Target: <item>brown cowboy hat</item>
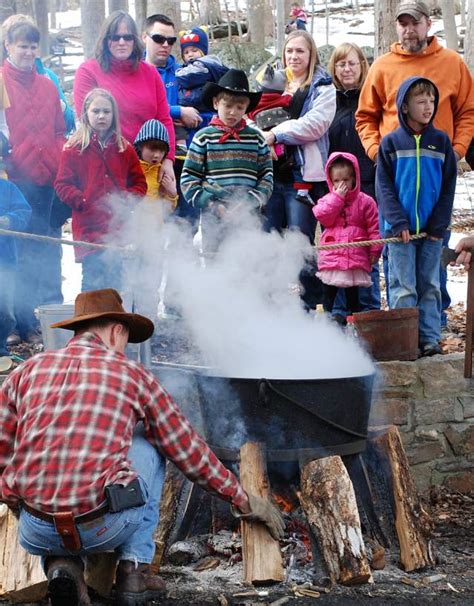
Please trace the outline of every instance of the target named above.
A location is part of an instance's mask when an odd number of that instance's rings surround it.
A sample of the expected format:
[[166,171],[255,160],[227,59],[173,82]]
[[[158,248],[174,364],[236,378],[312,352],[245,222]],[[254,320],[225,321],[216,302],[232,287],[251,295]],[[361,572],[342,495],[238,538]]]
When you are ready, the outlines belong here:
[[119,321],[125,323],[129,329],[129,342],[134,343],[140,343],[150,338],[154,330],[154,324],[150,319],[138,314],[126,312],[122,305],[122,299],[119,294],[115,289],[103,289],[99,290],[91,291],[81,293],[76,297],[74,315],[72,318],[52,324],[50,328],[61,328],[74,330],[80,327],[84,322],[99,318],[106,318]]

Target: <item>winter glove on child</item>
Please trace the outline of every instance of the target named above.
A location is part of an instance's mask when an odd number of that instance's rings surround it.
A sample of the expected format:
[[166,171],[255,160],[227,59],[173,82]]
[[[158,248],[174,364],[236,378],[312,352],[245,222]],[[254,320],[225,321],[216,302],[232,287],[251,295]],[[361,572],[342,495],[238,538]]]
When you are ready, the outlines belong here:
[[250,510],[250,513],[240,513],[235,507],[231,507],[232,513],[235,517],[242,520],[260,522],[264,523],[267,527],[272,537],[276,540],[280,540],[283,536],[285,525],[282,514],[270,501],[248,493],[248,498]]

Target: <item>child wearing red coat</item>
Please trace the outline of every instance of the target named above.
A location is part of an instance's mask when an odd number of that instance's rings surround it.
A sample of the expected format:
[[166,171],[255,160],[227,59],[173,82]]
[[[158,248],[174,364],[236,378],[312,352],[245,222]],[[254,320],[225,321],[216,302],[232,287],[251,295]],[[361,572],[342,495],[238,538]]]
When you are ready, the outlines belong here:
[[[55,186],[60,200],[72,207],[72,229],[74,239],[99,244],[122,244],[121,235],[137,196],[142,197],[146,194],[147,184],[136,153],[132,145],[121,136],[116,102],[108,91],[96,88],[89,92],[85,99],[79,129],[70,139],[63,150]],[[81,247],[75,247],[76,261],[82,264],[82,291],[113,287],[120,291],[122,283],[123,258],[115,251],[104,251]]]
[[[375,199],[360,191],[360,173],[357,158],[350,153],[336,152],[331,154],[325,167],[328,186],[330,193],[322,197],[314,208],[313,213],[324,228],[321,240],[321,245],[380,239],[378,211]],[[339,248],[318,251],[318,276],[323,283],[324,301],[324,310],[331,313],[338,288],[345,289],[348,308],[351,313],[360,311],[358,288],[371,286],[371,268],[381,254],[382,246],[375,246]]]

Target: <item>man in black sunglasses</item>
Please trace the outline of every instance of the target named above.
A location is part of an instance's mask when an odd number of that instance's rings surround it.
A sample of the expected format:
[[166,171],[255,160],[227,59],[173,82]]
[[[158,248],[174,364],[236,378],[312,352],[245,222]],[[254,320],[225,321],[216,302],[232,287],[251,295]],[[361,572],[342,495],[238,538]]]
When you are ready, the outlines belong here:
[[170,106],[170,110],[171,116],[174,121],[180,120],[186,128],[194,128],[198,127],[202,120],[197,110],[192,107],[181,107],[178,103],[178,91],[175,73],[177,66],[176,58],[171,54],[174,42],[177,40],[174,23],[167,16],[160,14],[156,14],[147,18],[145,24],[145,31],[142,38],[146,48],[146,61],[156,67],[161,76],[166,89],[167,99]]

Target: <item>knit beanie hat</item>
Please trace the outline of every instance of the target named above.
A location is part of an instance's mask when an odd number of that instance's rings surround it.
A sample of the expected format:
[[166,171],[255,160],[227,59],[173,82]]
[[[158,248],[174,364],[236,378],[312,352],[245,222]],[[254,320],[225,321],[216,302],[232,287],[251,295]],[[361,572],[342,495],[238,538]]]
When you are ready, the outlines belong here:
[[163,142],[167,147],[168,152],[169,150],[169,136],[166,127],[159,121],[155,119],[150,119],[143,124],[135,139],[134,144],[135,148],[139,147],[142,144],[152,140]]
[[199,27],[195,27],[187,31],[180,33],[180,37],[181,55],[186,47],[195,47],[200,49],[204,56],[208,54],[208,37],[205,31]]

